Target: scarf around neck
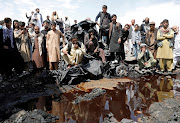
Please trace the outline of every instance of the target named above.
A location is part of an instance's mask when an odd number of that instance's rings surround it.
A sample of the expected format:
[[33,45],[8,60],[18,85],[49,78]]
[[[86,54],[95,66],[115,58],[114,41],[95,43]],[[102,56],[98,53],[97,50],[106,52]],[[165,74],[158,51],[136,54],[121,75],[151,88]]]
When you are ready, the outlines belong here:
[[162,33],[168,33],[170,30],[169,26],[167,29],[164,29],[164,27],[161,27],[160,29]]
[[33,48],[35,44],[35,38],[39,38],[38,39],[39,53],[41,57],[42,55],[42,51],[43,47],[42,49],[43,38],[43,34],[41,33],[35,34],[37,33],[33,32],[32,39],[31,38],[32,42]]

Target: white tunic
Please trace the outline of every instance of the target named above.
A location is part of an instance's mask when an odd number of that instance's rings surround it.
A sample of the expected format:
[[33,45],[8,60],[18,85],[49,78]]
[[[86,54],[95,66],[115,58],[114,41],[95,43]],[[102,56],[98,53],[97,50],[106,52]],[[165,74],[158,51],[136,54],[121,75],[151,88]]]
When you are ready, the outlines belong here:
[[178,56],[180,56],[180,34],[177,34],[175,37],[174,44],[173,55]]

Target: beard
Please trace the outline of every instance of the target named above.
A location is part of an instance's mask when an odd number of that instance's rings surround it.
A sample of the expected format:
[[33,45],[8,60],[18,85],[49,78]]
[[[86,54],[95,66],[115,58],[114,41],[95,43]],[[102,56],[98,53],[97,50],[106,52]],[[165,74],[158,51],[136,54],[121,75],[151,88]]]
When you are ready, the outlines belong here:
[[48,25],[47,27],[44,28],[47,29],[48,29]]
[[167,25],[163,25],[164,28],[167,28],[169,26]]
[[178,34],[179,33],[179,29],[178,29],[173,33]]
[[37,33],[35,30],[35,34],[39,34],[41,32],[38,31]]
[[149,24],[149,21],[144,23],[147,24],[145,25]]

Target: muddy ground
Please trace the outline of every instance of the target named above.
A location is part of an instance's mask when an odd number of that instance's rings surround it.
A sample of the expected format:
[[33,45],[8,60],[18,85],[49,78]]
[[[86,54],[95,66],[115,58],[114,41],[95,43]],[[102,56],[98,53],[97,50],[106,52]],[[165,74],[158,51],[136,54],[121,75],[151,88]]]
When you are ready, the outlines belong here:
[[[172,102],[180,101],[180,75],[176,75],[170,76],[161,75],[143,76],[135,79],[127,78],[117,78],[109,79],[105,78],[98,80],[89,80],[76,85],[65,85],[61,86],[56,84],[56,79],[44,71],[41,75],[37,76],[30,74],[25,75],[21,77],[16,77],[10,80],[0,82],[0,122],[8,121],[7,122],[13,121],[13,116],[12,115],[20,111],[26,111],[18,118],[25,119],[17,122],[27,122],[27,117],[30,119],[31,114],[37,113],[36,109],[40,109],[40,110],[50,114],[49,118],[55,118],[52,120],[47,119],[47,114],[43,115],[46,122],[54,122],[61,123],[59,122],[82,123],[94,123],[111,122],[121,122],[119,121],[128,122],[145,122],[143,121],[150,122],[160,118],[153,119],[151,115],[155,117],[152,112],[149,111],[149,107],[153,104],[157,102],[163,102],[164,99],[171,98],[176,100],[170,100],[174,105],[168,108],[173,110],[173,108],[179,108],[180,106]],[[170,118],[173,120],[180,116],[178,111],[176,118]],[[161,108],[156,110],[161,111]],[[147,116],[150,120],[147,120]]]

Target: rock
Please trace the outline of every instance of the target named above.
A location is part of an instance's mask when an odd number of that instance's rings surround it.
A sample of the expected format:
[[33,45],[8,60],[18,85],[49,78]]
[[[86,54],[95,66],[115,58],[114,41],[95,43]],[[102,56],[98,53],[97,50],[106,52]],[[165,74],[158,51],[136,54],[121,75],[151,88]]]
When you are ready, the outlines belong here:
[[28,112],[23,110],[17,113],[12,115],[8,120],[4,121],[4,123],[10,123],[8,122],[19,123],[49,123],[54,122],[59,119],[59,117],[54,115],[52,115],[48,113],[38,109],[34,109],[36,110],[30,111]]
[[84,96],[79,96],[74,100],[72,102],[73,104],[77,104],[81,102],[82,101],[88,101],[96,98],[97,97],[106,93],[106,90],[104,89],[96,88],[94,89],[89,93],[82,95]]
[[141,122],[152,123],[150,122],[157,123],[161,122],[166,123],[179,123],[180,121],[180,102],[177,100],[172,98],[170,99],[166,99],[162,101],[164,102],[156,102],[152,104],[151,105],[148,111],[150,115],[151,116],[145,116],[141,118]]
[[129,119],[123,118],[120,123],[137,123],[134,121]]
[[108,114],[107,115],[104,119],[103,123],[119,123],[111,112]]
[[160,104],[161,103],[156,102],[152,104],[151,104],[149,108],[148,113],[150,114],[156,111],[161,110],[162,110],[162,108]]

